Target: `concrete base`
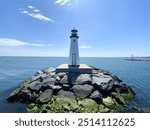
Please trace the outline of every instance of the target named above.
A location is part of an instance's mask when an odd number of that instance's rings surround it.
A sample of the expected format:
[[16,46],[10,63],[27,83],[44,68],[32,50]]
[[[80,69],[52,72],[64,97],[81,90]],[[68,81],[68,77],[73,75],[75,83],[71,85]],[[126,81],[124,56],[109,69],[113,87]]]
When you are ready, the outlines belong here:
[[92,73],[92,70],[93,68],[85,64],[81,64],[78,66],[71,66],[67,64],[62,64],[56,68],[56,73],[63,72],[68,72],[81,73],[90,73],[88,74]]

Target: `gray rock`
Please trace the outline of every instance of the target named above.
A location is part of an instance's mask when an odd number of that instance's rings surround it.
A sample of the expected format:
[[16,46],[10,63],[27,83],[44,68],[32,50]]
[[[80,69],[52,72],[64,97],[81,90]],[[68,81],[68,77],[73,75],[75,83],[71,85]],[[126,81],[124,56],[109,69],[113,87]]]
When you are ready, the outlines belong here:
[[58,75],[56,78],[57,81],[60,81],[61,79]]
[[91,84],[92,80],[91,81],[91,76],[88,74],[82,74],[78,76],[76,80],[75,84],[83,85],[84,84]]
[[75,97],[74,93],[73,93],[69,91],[59,90],[61,91],[59,91],[57,96],[65,97],[70,98],[75,98]]
[[90,98],[95,99],[102,99],[102,94],[97,90],[95,91],[91,94]]
[[67,84],[63,84],[63,85],[62,89],[68,91],[69,91],[71,87]]
[[8,101],[13,102],[19,100],[19,98],[21,90],[26,89],[27,89],[28,84],[31,82],[31,78],[29,78],[25,80],[18,85],[18,88],[13,91],[7,99]]
[[92,74],[98,74],[98,70],[92,70]]
[[62,86],[57,85],[53,85],[49,87],[54,90],[58,90],[62,88]]
[[48,74],[53,77],[53,75],[54,77],[56,73],[55,72],[52,72]]
[[37,75],[31,77],[31,82],[33,82],[37,80],[40,80],[47,77],[47,74],[43,74],[45,73]]
[[42,82],[44,83],[48,82],[54,84],[56,80],[56,79],[49,76],[45,78],[45,80],[44,78]]
[[106,84],[111,80],[113,79],[109,77],[110,78],[101,77],[97,77],[93,76],[92,79],[92,84],[99,86],[103,84],[101,83],[105,84],[106,82]]
[[92,76],[99,77],[103,77],[104,76],[103,73],[99,73],[101,72],[94,74],[92,74]]
[[115,82],[113,80],[109,80],[108,83],[102,83],[100,89],[107,92],[108,91],[112,90],[113,87]]
[[113,77],[113,79],[119,82],[122,82],[122,80],[121,80],[115,75],[111,76]]
[[104,70],[102,71],[104,75],[111,75],[108,71]]
[[36,76],[44,73],[42,72],[44,71],[39,70],[35,75]]
[[56,70],[53,68],[47,68],[41,71],[43,71],[43,72],[48,74],[54,72]]
[[64,75],[62,79],[60,81],[61,84],[68,84],[68,76],[66,75]]
[[64,74],[65,75],[67,74],[64,72],[59,72],[61,73],[57,73],[57,76],[61,78],[63,78]]
[[92,93],[93,87],[93,86],[86,84],[84,85],[74,85],[72,89],[73,89],[73,91],[77,97],[82,98],[84,98],[88,96]]
[[48,87],[54,86],[56,79],[49,76],[48,78],[47,76],[47,78],[43,80],[42,85],[45,87],[50,86]]
[[50,101],[53,95],[53,90],[52,89],[48,89],[42,93],[39,98],[39,101],[42,103],[46,103]]
[[7,99],[8,101],[12,102],[16,101],[20,92],[21,88],[16,88],[18,89],[15,89]]
[[115,83],[114,80],[110,80],[108,83],[107,91],[113,90],[112,89]]
[[29,93],[31,92],[27,89],[23,89],[22,88],[21,93]]
[[40,91],[42,87],[42,85],[39,81],[35,81],[31,83],[30,83],[27,88],[32,91]]
[[119,92],[120,94],[124,93],[128,93],[129,91],[128,87],[124,86],[120,86],[120,87],[116,89],[118,93]]

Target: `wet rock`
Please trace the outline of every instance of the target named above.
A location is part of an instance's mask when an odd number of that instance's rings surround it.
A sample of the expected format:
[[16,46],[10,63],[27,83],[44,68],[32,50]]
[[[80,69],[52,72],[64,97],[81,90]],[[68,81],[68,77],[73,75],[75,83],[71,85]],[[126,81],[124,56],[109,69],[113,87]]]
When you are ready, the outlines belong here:
[[109,113],[111,110],[107,107],[101,104],[99,106],[99,112],[102,113]]
[[34,113],[39,112],[39,108],[35,105],[37,104],[32,103],[28,105],[27,108],[27,112],[30,113]]
[[121,80],[115,75],[114,75],[112,76],[114,80],[118,81],[119,83],[123,81]]
[[82,98],[88,97],[92,92],[93,88],[93,86],[86,84],[84,85],[74,85],[72,89],[73,89],[73,91],[77,97]]
[[50,101],[53,95],[53,90],[51,89],[47,89],[47,90],[43,92],[40,96],[38,100],[40,103],[46,103]]
[[114,101],[111,97],[106,97],[108,98],[103,98],[103,100],[102,101],[105,106],[109,108],[113,108],[115,106],[115,102]]
[[33,96],[31,92],[27,92],[29,93],[20,93],[19,96],[20,100],[21,98],[21,102],[26,103],[30,103],[34,100],[32,100],[32,96]]
[[79,106],[76,100],[72,98],[67,98],[59,96],[57,97],[56,98],[56,99],[54,103],[56,108],[58,108],[56,107],[61,105],[63,109],[63,111],[76,111],[77,108],[78,110]]
[[19,84],[18,88],[13,91],[7,99],[9,102],[14,102],[19,100],[19,94],[22,90],[22,89],[26,88],[29,83],[30,83],[31,79],[32,78],[29,78]]
[[128,87],[121,85],[115,85],[114,88],[115,86],[115,91],[119,93],[128,93],[129,91]]
[[89,113],[94,112],[98,112],[98,105],[94,100],[90,99],[84,99],[81,101],[79,101],[79,105],[82,106],[83,110],[84,108],[84,112],[91,112]]

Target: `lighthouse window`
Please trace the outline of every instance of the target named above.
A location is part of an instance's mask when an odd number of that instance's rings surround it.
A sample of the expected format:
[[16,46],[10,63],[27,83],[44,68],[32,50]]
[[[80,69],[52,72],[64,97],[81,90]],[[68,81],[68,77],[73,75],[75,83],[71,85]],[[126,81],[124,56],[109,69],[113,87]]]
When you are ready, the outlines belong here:
[[75,42],[75,40],[72,41]]

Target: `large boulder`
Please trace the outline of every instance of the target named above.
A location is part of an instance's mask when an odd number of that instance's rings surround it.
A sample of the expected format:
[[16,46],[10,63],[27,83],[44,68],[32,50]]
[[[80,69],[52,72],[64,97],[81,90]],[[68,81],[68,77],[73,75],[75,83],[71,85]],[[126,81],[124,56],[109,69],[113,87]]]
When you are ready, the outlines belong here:
[[84,85],[75,85],[72,87],[73,91],[77,97],[82,98],[88,97],[92,92],[93,90],[93,86],[86,84]]
[[71,98],[75,98],[75,96],[73,92],[68,91],[60,90],[57,95],[58,96],[63,97],[65,97],[68,98],[66,97]]
[[46,103],[50,101],[53,95],[53,90],[52,89],[48,89],[42,93],[38,99],[39,102],[42,103]]
[[59,107],[61,105],[63,109],[62,112],[64,111],[65,112],[72,112],[70,111],[75,112],[79,107],[79,106],[76,100],[72,98],[67,97],[57,96],[55,101],[53,102],[51,106],[55,106],[56,109],[58,105]]
[[111,80],[113,79],[110,77],[99,77],[93,76],[92,79],[92,84],[97,86],[101,86],[102,84],[106,84]]
[[41,90],[42,86],[41,82],[39,82],[38,80],[33,82],[29,84],[28,84],[27,88],[32,91],[40,92],[39,91]]
[[104,97],[102,101],[105,106],[109,108],[114,108],[115,104],[114,100],[110,97],[109,96],[105,98]]
[[78,76],[75,82],[75,84],[81,85],[86,84],[91,84],[92,80],[91,82],[91,78],[90,74],[82,74]]
[[98,112],[98,105],[94,100],[90,99],[84,99],[81,101],[79,101],[79,105],[83,108],[83,112],[91,112],[89,113],[94,112]]
[[106,83],[102,83],[100,87],[97,89],[99,89],[105,92],[111,91],[113,89],[115,82],[112,80],[110,80]]

